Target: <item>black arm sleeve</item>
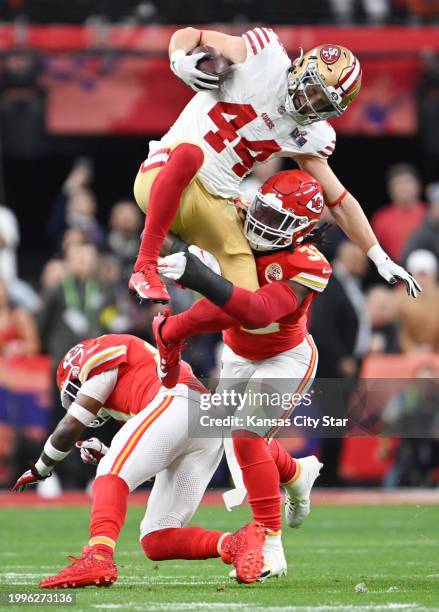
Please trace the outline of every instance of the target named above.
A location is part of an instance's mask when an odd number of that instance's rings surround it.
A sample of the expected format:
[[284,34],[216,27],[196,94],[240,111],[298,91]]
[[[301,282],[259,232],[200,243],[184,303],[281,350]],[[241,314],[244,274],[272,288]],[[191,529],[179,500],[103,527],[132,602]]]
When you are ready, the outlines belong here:
[[213,303],[221,307],[228,302],[232,295],[234,287],[232,283],[221,276],[213,272],[194,255],[190,253],[185,254],[187,262],[186,268],[184,273],[178,282],[184,286],[200,293],[209,299]]

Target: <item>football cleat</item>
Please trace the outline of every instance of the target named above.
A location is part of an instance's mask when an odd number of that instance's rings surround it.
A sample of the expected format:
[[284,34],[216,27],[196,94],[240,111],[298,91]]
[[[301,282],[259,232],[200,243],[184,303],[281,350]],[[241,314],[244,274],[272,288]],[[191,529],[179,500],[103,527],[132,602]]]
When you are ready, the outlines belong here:
[[[278,578],[287,574],[287,563],[285,557],[280,534],[273,534],[267,533],[263,548],[263,553],[264,561],[262,570],[257,580],[259,582],[263,582],[270,578],[276,577]],[[236,570],[232,570],[229,574],[229,578],[237,578]]]
[[248,583],[256,582],[262,573],[264,563],[263,550],[266,534],[266,528],[260,523],[251,522],[230,536],[226,541],[222,551],[221,556],[224,562],[228,563],[230,559],[234,566],[236,573],[235,577],[239,582]]
[[82,548],[82,554],[81,558],[70,556],[68,558],[72,563],[56,575],[47,577],[40,582],[40,588],[78,588],[88,586],[110,586],[117,580],[118,574],[117,569],[112,554],[101,550],[97,550],[93,547],[88,546]]
[[295,528],[300,526],[310,512],[310,494],[314,483],[318,476],[323,465],[314,455],[296,460],[297,468],[298,472],[290,483],[283,485],[286,494],[284,502],[285,516],[286,523],[291,527]]
[[152,330],[159,353],[159,361],[157,364],[157,371],[163,386],[170,389],[176,386],[179,379],[181,363],[181,351],[187,346],[183,343],[165,343],[161,336],[161,329],[169,315],[169,309],[154,317],[152,324]]
[[150,301],[156,303],[168,304],[170,298],[169,294],[158,274],[156,264],[153,264],[143,270],[133,273],[129,281],[129,290],[136,295],[141,303],[144,301]]

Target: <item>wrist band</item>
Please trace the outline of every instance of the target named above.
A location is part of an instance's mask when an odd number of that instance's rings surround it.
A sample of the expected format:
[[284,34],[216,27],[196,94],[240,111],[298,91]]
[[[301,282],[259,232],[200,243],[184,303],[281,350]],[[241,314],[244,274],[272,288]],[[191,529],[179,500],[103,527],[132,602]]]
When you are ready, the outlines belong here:
[[326,203],[326,206],[330,208],[335,206],[341,203],[342,201],[348,193],[349,192],[345,189],[342,193],[337,199],[332,202],[328,203]]
[[96,418],[96,414],[95,414],[81,406],[77,403],[73,402],[69,408],[67,412],[69,415],[73,417],[86,427]]
[[35,468],[40,475],[44,477],[49,475],[53,469],[53,466],[48,466],[42,461],[41,456],[36,463]]
[[375,244],[367,251],[367,255],[374,263],[377,266],[385,262],[390,260],[390,259],[386,252],[382,248],[379,244]]
[[55,448],[52,444],[49,437],[44,446],[44,452],[48,457],[54,461],[58,462],[62,460],[70,453],[72,449],[68,451],[61,451]]

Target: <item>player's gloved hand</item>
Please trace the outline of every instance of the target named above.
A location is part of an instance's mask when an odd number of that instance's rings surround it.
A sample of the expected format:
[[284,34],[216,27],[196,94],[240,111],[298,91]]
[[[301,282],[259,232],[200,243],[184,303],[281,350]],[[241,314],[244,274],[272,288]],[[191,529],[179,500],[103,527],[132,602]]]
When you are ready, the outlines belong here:
[[197,63],[203,58],[207,57],[210,54],[204,53],[196,53],[192,55],[187,55],[183,50],[177,49],[172,55],[170,59],[170,66],[175,75],[179,78],[195,91],[210,90],[214,90],[219,88],[219,76],[207,74],[197,68]]
[[[158,272],[162,275],[172,280],[177,281],[182,277],[186,269],[187,262],[186,253],[182,252],[158,259]],[[194,245],[189,245],[188,252],[194,255],[211,270],[217,274],[222,274],[218,260],[209,252]]]
[[104,444],[96,437],[93,437],[84,441],[77,441],[75,445],[78,448],[80,448],[80,454],[81,458],[84,463],[93,465],[97,465],[102,458],[108,451],[108,447]]
[[50,476],[51,472],[46,475],[41,475],[33,463],[30,464],[30,469],[26,471],[21,475],[12,488],[12,491],[17,492],[22,492],[26,488]]
[[392,261],[389,257],[379,245],[375,245],[366,253],[375,264],[380,275],[390,284],[394,284],[398,281],[404,282],[406,286],[407,294],[412,297],[416,298],[418,293],[422,291],[421,287],[414,277],[410,274],[401,266]]

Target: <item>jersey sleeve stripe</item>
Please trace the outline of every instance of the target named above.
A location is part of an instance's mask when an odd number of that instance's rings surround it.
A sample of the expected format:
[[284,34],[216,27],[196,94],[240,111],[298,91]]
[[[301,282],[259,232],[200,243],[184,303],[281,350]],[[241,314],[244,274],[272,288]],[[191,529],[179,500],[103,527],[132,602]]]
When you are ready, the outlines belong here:
[[262,34],[268,44],[270,41],[270,36],[268,32],[267,28],[262,28],[260,29],[262,33]]
[[255,54],[259,53],[262,49],[262,47],[257,38],[254,30],[250,30],[249,32],[248,30],[248,35],[253,42],[254,45],[256,50],[255,53]]
[[82,383],[86,380],[88,375],[93,368],[106,362],[117,357],[125,355],[128,349],[124,346],[120,346],[118,347],[110,347],[96,354],[88,360],[84,362],[79,373],[79,379]]
[[326,151],[320,150],[319,149],[318,154],[319,154],[324,157],[327,158],[328,158],[330,154],[325,152]]
[[244,36],[247,42],[250,47],[251,51],[253,55],[256,55],[257,52],[256,47],[248,32],[247,32],[242,35]]
[[311,275],[306,274],[302,273],[290,279],[309,288],[316,291],[321,292],[327,287],[328,281],[322,278]]
[[260,29],[258,28],[257,28],[253,30],[255,36],[260,46],[261,50],[265,47],[266,43],[264,42],[262,33]]

